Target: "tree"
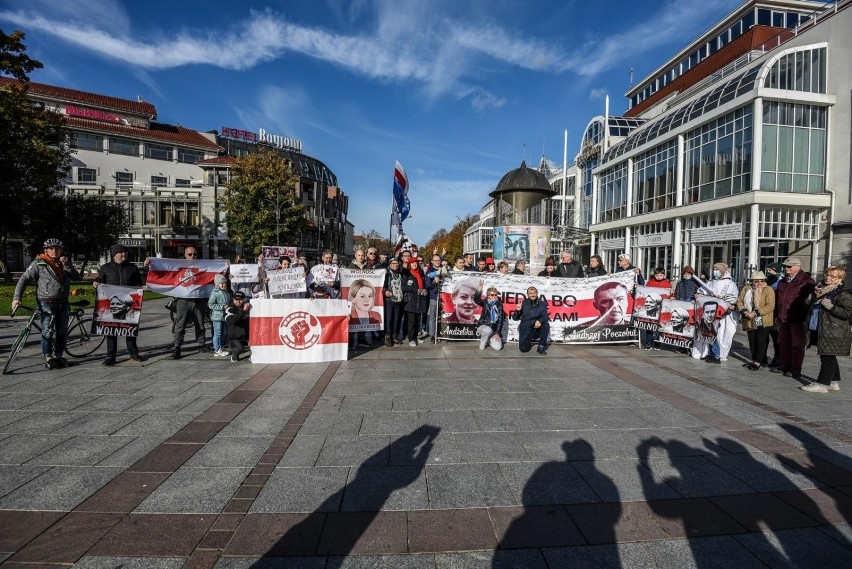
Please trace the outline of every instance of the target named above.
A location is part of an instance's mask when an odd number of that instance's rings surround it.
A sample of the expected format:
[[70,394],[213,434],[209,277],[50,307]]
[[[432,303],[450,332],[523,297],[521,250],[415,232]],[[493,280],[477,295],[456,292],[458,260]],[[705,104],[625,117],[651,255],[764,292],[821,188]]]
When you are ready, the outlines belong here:
[[261,246],[274,244],[281,245],[296,244],[306,223],[304,206],[300,201],[296,189],[298,178],[293,172],[291,165],[282,156],[271,150],[264,149],[256,153],[237,158],[232,169],[232,179],[224,194],[222,210],[225,214],[229,237],[242,244],[246,251],[259,252]]
[[37,209],[38,205],[59,194],[70,163],[69,137],[63,116],[28,98],[28,74],[35,69],[43,67],[41,63],[28,57],[23,43],[24,33],[17,31],[7,34],[0,30],[0,74],[10,76],[15,79],[0,84],[0,203],[2,207],[0,218],[0,269],[8,280],[10,276],[4,262],[9,236],[17,236],[32,240],[42,228],[36,225],[49,223]]
[[463,239],[465,231],[478,220],[478,216],[474,214],[468,214],[463,217],[457,219],[457,223],[448,231],[444,228],[438,229],[422,248],[424,255],[431,255],[434,250],[437,250],[439,254],[446,249],[445,258],[451,262],[456,256],[462,255],[464,250]]
[[389,253],[393,247],[389,239],[381,234],[375,229],[370,229],[361,236],[361,238],[356,241],[355,246],[364,248],[375,247],[380,250],[387,250]]

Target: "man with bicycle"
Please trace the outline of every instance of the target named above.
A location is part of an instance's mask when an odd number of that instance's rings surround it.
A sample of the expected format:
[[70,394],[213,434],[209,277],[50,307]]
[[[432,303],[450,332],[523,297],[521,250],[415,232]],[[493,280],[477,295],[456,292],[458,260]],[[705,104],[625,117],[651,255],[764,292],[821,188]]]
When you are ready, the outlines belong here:
[[[92,286],[97,289],[99,284],[135,287],[142,287],[143,283],[140,271],[136,265],[127,261],[127,250],[122,244],[115,244],[110,248],[111,261],[100,267],[98,277],[93,281]],[[101,365],[108,366],[113,366],[116,362],[118,340],[117,336],[106,336],[107,356]],[[126,344],[131,360],[139,362],[145,361],[144,357],[139,354],[135,336],[126,336]]]
[[43,244],[44,253],[38,255],[19,280],[15,289],[11,308],[13,314],[20,305],[25,288],[30,284],[36,284],[36,300],[41,316],[41,347],[47,369],[65,368],[71,364],[63,357],[65,351],[70,310],[69,300],[71,279],[80,279],[79,274],[67,258],[61,262],[63,244],[59,239],[49,238]]

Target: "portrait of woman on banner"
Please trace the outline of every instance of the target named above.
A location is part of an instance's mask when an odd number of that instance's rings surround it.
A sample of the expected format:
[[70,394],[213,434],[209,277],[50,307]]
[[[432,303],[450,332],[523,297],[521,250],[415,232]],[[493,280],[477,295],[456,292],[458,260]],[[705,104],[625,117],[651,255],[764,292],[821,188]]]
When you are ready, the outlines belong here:
[[355,279],[350,287],[348,296],[349,300],[352,304],[352,310],[349,318],[361,324],[369,324],[376,325],[380,327],[382,323],[382,314],[372,309],[375,307],[375,291],[370,282],[364,279]]

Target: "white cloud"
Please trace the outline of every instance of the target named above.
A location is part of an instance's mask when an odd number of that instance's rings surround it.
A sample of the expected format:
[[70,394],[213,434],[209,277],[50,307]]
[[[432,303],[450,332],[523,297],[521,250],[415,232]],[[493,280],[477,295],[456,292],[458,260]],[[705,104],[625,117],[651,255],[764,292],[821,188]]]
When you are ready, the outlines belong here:
[[477,89],[472,92],[471,97],[471,104],[474,109],[479,112],[482,112],[489,108],[499,108],[505,106],[507,102],[506,98],[498,97],[489,91],[482,89]]
[[589,98],[594,100],[595,99],[603,99],[607,96],[608,92],[606,88],[599,88],[590,90]]
[[272,85],[265,85],[257,89],[257,97],[252,101],[247,101],[233,109],[239,119],[242,126],[251,130],[262,128],[272,133],[285,135],[294,138],[300,138],[299,132],[301,124],[298,117],[305,116],[310,116],[314,114],[308,95],[299,87],[284,87]]

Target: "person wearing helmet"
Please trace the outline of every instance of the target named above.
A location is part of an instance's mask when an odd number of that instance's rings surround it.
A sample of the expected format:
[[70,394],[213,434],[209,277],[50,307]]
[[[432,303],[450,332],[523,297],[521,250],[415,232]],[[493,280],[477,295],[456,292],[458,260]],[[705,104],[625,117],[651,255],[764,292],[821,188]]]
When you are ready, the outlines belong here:
[[65,368],[70,364],[63,356],[65,350],[70,309],[69,300],[71,279],[80,279],[79,274],[67,259],[61,262],[63,244],[59,239],[49,238],[43,244],[44,253],[38,255],[21,277],[16,286],[11,307],[13,313],[17,310],[26,287],[31,284],[36,284],[36,302],[41,314],[41,346],[47,369]]

